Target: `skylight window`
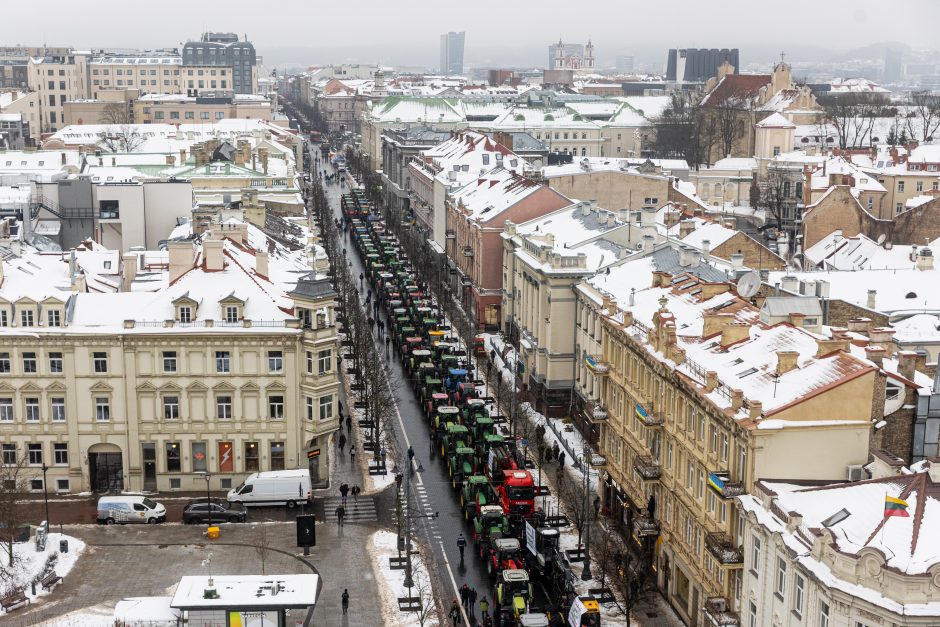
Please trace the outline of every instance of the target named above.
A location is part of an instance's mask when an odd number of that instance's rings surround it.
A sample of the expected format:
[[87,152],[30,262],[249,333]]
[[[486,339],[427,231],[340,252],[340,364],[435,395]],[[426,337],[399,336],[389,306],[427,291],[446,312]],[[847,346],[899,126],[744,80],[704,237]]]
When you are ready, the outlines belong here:
[[757,368],[753,368],[753,367],[748,369],[737,374],[738,378],[742,379],[755,373],[758,371]]
[[735,358],[729,365],[731,366],[735,366],[740,364],[743,363],[743,359],[739,358]]
[[826,519],[822,523],[823,526],[828,528],[833,526],[843,521],[849,517],[850,513],[847,509],[843,508]]

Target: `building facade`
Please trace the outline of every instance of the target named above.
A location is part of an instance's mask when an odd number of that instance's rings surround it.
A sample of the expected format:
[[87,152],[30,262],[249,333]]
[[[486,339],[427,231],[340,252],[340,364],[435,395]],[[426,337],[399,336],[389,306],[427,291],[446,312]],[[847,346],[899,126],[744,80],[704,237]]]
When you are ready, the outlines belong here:
[[[198,41],[189,41],[183,46],[182,61],[184,67],[228,68],[231,73],[231,88],[238,94],[256,94],[257,80],[257,67],[260,63],[253,44],[246,40],[240,40],[236,33],[221,33],[205,32]],[[220,85],[219,88],[226,88]]]
[[455,32],[451,31],[440,36],[440,63],[439,67],[441,75],[463,75],[464,63],[465,32]]

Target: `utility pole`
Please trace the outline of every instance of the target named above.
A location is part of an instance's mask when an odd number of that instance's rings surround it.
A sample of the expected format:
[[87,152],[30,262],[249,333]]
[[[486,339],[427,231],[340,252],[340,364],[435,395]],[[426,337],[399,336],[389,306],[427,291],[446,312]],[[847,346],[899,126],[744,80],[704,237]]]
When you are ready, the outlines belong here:
[[590,482],[591,452],[589,448],[585,446],[582,458],[582,465],[584,488],[585,543],[584,556],[584,566],[581,576],[582,581],[587,581],[593,578],[591,571],[590,544],[590,525],[592,508],[590,501]]

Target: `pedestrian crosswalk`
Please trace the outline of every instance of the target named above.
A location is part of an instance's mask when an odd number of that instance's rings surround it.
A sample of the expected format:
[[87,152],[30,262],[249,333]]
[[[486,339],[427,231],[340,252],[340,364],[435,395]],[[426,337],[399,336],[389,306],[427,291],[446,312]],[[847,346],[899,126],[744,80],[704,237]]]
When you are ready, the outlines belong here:
[[[344,524],[351,523],[356,523],[377,522],[377,514],[374,498],[360,495],[358,501],[351,496],[348,497],[345,509]],[[336,522],[336,508],[342,504],[342,498],[338,496],[332,496],[324,499],[324,513],[328,521]]]

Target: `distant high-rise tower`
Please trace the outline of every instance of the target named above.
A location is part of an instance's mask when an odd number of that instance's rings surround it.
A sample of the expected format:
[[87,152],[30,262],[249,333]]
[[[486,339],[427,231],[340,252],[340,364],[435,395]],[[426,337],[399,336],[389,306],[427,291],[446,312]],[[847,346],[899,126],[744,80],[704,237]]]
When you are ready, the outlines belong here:
[[718,68],[726,61],[734,67],[736,72],[740,72],[739,55],[739,49],[670,49],[667,58],[666,80],[670,82],[703,82],[717,75]]
[[882,80],[883,83],[895,83],[900,81],[902,77],[902,51],[897,49],[889,49],[886,50],[885,56],[884,69]]
[[618,55],[616,58],[616,71],[621,74],[630,74],[634,72],[635,62],[634,56],[626,55]]
[[465,32],[448,32],[440,36],[440,73],[444,75],[459,75],[463,73],[464,44],[465,44]]

